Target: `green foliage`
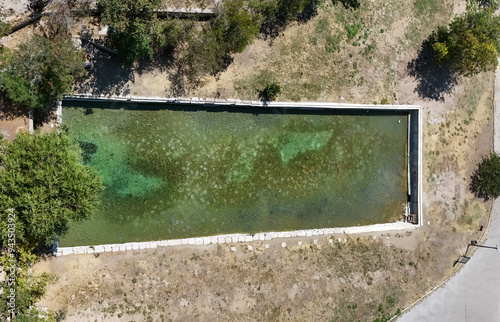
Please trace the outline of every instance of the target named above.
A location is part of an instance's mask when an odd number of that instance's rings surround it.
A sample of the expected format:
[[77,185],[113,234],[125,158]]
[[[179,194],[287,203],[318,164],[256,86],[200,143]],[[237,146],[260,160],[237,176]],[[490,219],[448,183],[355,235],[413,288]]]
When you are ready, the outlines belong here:
[[494,68],[497,64],[497,59],[499,47],[500,27],[500,17],[495,15],[491,8],[479,8],[477,4],[469,3],[468,9],[466,13],[457,17],[450,23],[449,27],[440,29],[434,39],[432,46],[435,58],[437,62],[449,61],[456,72],[465,76],[472,76],[480,72]]
[[108,36],[112,44],[116,47],[123,62],[127,66],[132,66],[135,61],[146,58],[152,59],[155,47],[160,47],[164,45],[165,40],[162,25],[155,15],[154,10],[159,8],[162,0],[99,0],[98,6],[102,13],[101,18],[102,23],[109,25]]
[[344,7],[346,9],[352,9],[354,10],[359,8],[360,6],[360,0],[333,0],[333,3],[341,3]]
[[316,12],[316,7],[319,2],[318,0],[250,0],[249,5],[253,12],[262,16],[262,32],[269,34],[275,34],[280,30],[290,23],[298,20],[305,19],[307,14],[312,15]]
[[481,8],[490,8],[494,10],[495,10],[498,8],[498,4],[496,1],[488,0],[475,0],[477,1],[477,5]]
[[10,24],[3,21],[4,16],[1,12],[0,14],[0,37],[2,37],[8,34],[10,31],[12,27]]
[[40,317],[42,313],[31,307],[44,295],[48,283],[53,282],[55,277],[46,273],[36,276],[31,275],[28,270],[35,262],[37,256],[33,253],[36,246],[50,245],[55,238],[66,231],[69,220],[82,220],[88,218],[97,203],[102,184],[100,179],[93,171],[81,164],[81,152],[77,145],[72,143],[66,135],[54,132],[47,134],[32,134],[20,133],[12,143],[0,138],[0,246],[4,249],[10,249],[0,259],[0,266],[5,268],[9,278],[1,282],[3,290],[10,290],[0,294],[0,319],[5,320],[9,315],[9,308],[11,289],[15,292],[15,305],[16,321],[54,321],[53,313],[48,314],[47,319]]
[[37,317],[38,313],[36,309],[31,308],[45,293],[47,285],[57,280],[56,276],[51,274],[46,273],[36,276],[29,274],[29,268],[35,263],[36,256],[31,254],[31,250],[25,250],[22,246],[16,249],[14,266],[16,266],[15,275],[11,269],[12,262],[8,261],[13,259],[6,255],[0,257],[0,265],[6,268],[8,275],[5,281],[0,282],[1,287],[4,291],[0,296],[0,318],[5,321],[9,314],[9,306],[11,291],[12,288],[15,293],[15,305],[16,321],[51,321],[50,316],[48,320]]
[[182,62],[183,66],[187,71],[187,77],[195,77],[199,74],[207,74],[205,73],[216,75],[223,67],[227,55],[224,44],[218,40],[210,30],[205,30],[192,38],[188,43],[189,50],[185,58]]
[[272,101],[276,100],[277,97],[281,91],[281,88],[279,84],[273,82],[273,83],[266,85],[266,87],[261,91],[259,97],[260,95],[261,100],[266,101]]
[[7,228],[7,209],[13,208],[16,216],[16,244],[31,249],[39,245],[50,245],[56,238],[67,230],[69,220],[77,221],[89,218],[97,203],[102,186],[101,180],[92,170],[81,163],[81,151],[66,135],[53,132],[48,134],[40,134],[30,135],[22,133],[17,136],[16,140],[10,143],[4,140],[0,140],[0,208],[0,232],[2,246],[6,246],[8,233]]
[[443,61],[448,55],[448,48],[446,44],[446,41],[442,42],[435,42],[432,46],[433,51],[435,60],[438,62],[438,63]]
[[85,72],[83,65],[84,59],[83,52],[76,49],[70,40],[64,41],[51,41],[45,38],[35,36],[20,45],[18,50],[5,52],[2,58],[5,68],[0,75],[0,83],[6,91],[9,97],[18,103],[26,105],[32,108],[44,108],[56,99],[61,98],[63,93],[70,91],[75,76],[79,76]]
[[347,32],[348,41],[354,38],[363,27],[363,25],[360,21],[359,23],[355,23],[351,25],[346,25],[345,28]]
[[247,45],[251,42],[259,31],[260,27],[260,16],[251,14],[244,6],[244,2],[240,0],[233,1],[229,0],[224,0],[217,8],[217,14],[202,31],[195,33],[187,38],[188,50],[186,56],[180,61],[183,66],[184,75],[190,78],[194,78],[201,74],[207,73],[215,75],[225,68],[230,60],[230,54],[243,51]]
[[250,14],[244,7],[244,4],[243,0],[223,0],[222,4],[217,7],[217,16],[210,21],[210,30],[217,42],[222,43],[226,53],[235,53],[242,52],[258,33],[260,28],[260,23],[258,19]]
[[500,194],[500,155],[495,153],[491,153],[488,157],[483,157],[482,161],[478,165],[476,169],[471,177],[471,181],[469,187],[471,191],[479,198],[483,198],[485,201],[491,198],[497,198]]

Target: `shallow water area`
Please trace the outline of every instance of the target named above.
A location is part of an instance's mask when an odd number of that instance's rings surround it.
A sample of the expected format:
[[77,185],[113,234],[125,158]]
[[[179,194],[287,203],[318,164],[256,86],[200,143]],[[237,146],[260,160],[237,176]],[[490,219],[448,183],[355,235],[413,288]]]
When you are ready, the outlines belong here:
[[91,245],[180,238],[233,233],[248,233],[362,225],[390,222],[401,218],[405,210],[407,187],[407,114],[402,112],[285,110],[228,108],[199,109],[181,106],[116,103],[79,103],[80,107],[64,107],[63,117],[70,136],[81,145],[83,161],[103,175],[105,187],[100,207],[91,221],[72,223],[69,231],[59,242],[60,246]]

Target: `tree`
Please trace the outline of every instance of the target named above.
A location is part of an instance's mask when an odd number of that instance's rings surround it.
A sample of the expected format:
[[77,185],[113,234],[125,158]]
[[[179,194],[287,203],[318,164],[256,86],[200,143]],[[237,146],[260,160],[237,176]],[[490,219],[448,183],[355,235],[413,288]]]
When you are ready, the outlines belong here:
[[4,292],[0,293],[0,319],[7,320],[11,314],[11,296],[15,295],[15,321],[55,321],[53,312],[49,312],[48,319],[40,318],[41,312],[32,307],[38,299],[42,297],[49,282],[53,281],[55,277],[45,273],[34,277],[29,269],[37,259],[34,249],[37,245],[51,245],[56,237],[62,235],[67,229],[69,220],[79,221],[88,218],[97,204],[102,185],[101,180],[94,171],[82,164],[81,151],[77,144],[70,141],[69,137],[62,133],[52,132],[53,133],[29,135],[25,133],[19,134],[14,142],[8,142],[0,136],[0,266],[6,273],[6,278],[0,283]]
[[318,0],[250,0],[249,5],[253,12],[261,16],[262,22],[262,26],[261,31],[269,36],[275,37],[291,22],[299,20],[306,20],[315,15],[317,10]]
[[102,12],[101,17],[102,23],[109,25],[108,36],[112,44],[116,47],[123,62],[127,66],[132,66],[135,61],[146,58],[152,59],[154,53],[154,49],[164,45],[163,31],[159,20],[158,20],[154,11],[159,8],[162,2],[161,0],[99,0],[98,6]]
[[61,98],[63,93],[70,91],[74,77],[82,75],[85,71],[83,66],[84,58],[83,52],[77,49],[70,40],[62,41],[51,41],[46,38],[35,36],[20,45],[18,50],[8,51],[2,57],[4,62],[2,65],[3,70],[0,74],[0,84],[6,91],[10,99],[33,108],[44,108],[56,99]]
[[185,54],[179,61],[179,71],[177,77],[179,80],[185,77],[193,81],[201,74],[209,74],[216,75],[228,65],[232,60],[230,54],[242,52],[258,33],[260,28],[260,15],[253,16],[245,7],[243,0],[223,0],[221,4],[217,7],[216,17],[211,19],[208,24],[199,32],[187,37],[187,49]]
[[272,82],[274,83],[267,84],[265,88],[261,91],[260,90],[259,97],[264,101],[272,101],[276,100],[277,97],[281,91],[281,88],[279,84]]
[[449,62],[454,70],[459,74],[466,76],[472,76],[480,72],[494,68],[497,64],[497,59],[499,47],[500,27],[500,17],[494,14],[494,7],[487,7],[481,8],[477,4],[469,3],[468,9],[466,13],[455,18],[448,27],[441,27],[434,36],[434,40],[432,46],[434,53],[434,58],[438,63]]
[[51,5],[51,9],[52,13],[46,17],[46,22],[42,28],[45,34],[49,39],[54,40],[58,40],[63,41],[67,40],[71,38],[71,33],[70,29],[74,22],[73,19],[73,14],[71,10],[71,4],[69,1],[61,0],[54,0]]
[[3,139],[0,142],[0,232],[2,246],[5,247],[8,239],[8,209],[13,209],[15,216],[16,244],[26,249],[30,250],[39,245],[51,245],[57,237],[67,232],[69,220],[79,221],[89,218],[98,202],[102,184],[100,177],[92,170],[82,164],[81,151],[77,144],[71,142],[68,136],[62,133],[53,132],[48,134],[41,134],[29,135],[23,132],[17,136],[16,140],[10,143]]
[[254,17],[245,9],[243,0],[223,0],[222,4],[217,7],[217,16],[210,21],[210,29],[214,36],[217,42],[223,44],[224,50],[227,53],[237,53],[242,52],[245,48],[254,38],[259,33],[260,25],[258,17]]
[[496,198],[500,196],[500,155],[495,153],[491,153],[488,157],[483,157],[482,161],[478,165],[476,169],[471,177],[471,182],[469,187],[472,192],[479,198],[483,198],[485,201],[491,198]]

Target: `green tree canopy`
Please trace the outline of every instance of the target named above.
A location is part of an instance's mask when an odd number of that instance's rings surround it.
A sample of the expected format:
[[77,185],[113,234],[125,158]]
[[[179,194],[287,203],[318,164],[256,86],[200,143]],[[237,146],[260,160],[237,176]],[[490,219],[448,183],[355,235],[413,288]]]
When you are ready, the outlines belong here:
[[56,237],[67,231],[69,220],[77,221],[87,219],[97,204],[102,185],[100,177],[92,170],[81,163],[81,151],[77,144],[71,142],[67,135],[54,132],[48,134],[40,134],[30,135],[23,133],[18,135],[15,141],[9,142],[3,139],[0,142],[0,230],[2,246],[6,245],[8,230],[7,223],[8,209],[13,208],[16,218],[16,244],[28,249],[43,244],[50,245]]
[[102,12],[101,17],[102,23],[109,25],[108,36],[113,45],[116,47],[122,60],[125,65],[130,66],[137,60],[147,58],[152,58],[154,53],[155,48],[163,46],[165,42],[163,26],[156,16],[155,10],[159,8],[162,2],[161,0],[99,0],[98,6]]
[[485,200],[492,198],[496,198],[500,196],[500,155],[495,153],[491,153],[488,157],[483,157],[482,161],[478,165],[476,169],[471,177],[470,189],[478,198],[482,198]]
[[44,108],[54,100],[62,97],[63,93],[70,91],[75,76],[79,76],[85,72],[83,65],[84,59],[84,54],[76,48],[70,40],[62,41],[50,40],[46,38],[35,36],[20,45],[18,49],[4,53],[2,59],[3,63],[1,68],[3,69],[0,75],[0,85],[4,88],[11,99],[21,104],[27,105],[32,108]]
[[448,27],[444,27],[440,28],[432,45],[435,59],[439,62],[449,61],[454,69],[460,74],[466,76],[471,76],[483,71],[489,70],[497,65],[497,59],[499,47],[500,29],[500,17],[494,14],[494,7],[489,7],[481,8],[476,4],[470,2],[466,13],[455,18]]
[[212,19],[210,23],[212,32],[216,40],[226,48],[222,49],[227,53],[235,53],[242,52],[245,48],[254,38],[259,33],[260,27],[260,15],[252,16],[248,10],[244,6],[243,0],[223,0],[221,5],[217,6],[217,14],[216,18]]
[[181,61],[188,77],[205,73],[216,74],[223,70],[231,60],[230,54],[242,52],[248,44],[252,42],[255,36],[259,33],[261,20],[260,14],[252,15],[245,6],[243,0],[223,0],[218,6],[216,10],[216,16],[210,20],[201,32],[194,32],[187,40],[187,48],[185,56]]

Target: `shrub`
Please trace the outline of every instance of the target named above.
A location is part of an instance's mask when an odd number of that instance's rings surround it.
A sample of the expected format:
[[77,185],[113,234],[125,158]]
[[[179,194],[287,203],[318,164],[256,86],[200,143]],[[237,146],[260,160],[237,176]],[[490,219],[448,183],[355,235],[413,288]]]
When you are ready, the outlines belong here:
[[83,66],[84,58],[83,52],[76,49],[71,40],[62,41],[50,40],[46,38],[35,36],[19,45],[19,49],[14,51],[7,51],[0,59],[4,63],[0,76],[0,83],[6,91],[10,99],[24,105],[34,108],[43,108],[57,99],[61,98],[62,94],[71,90],[73,79],[85,73]]
[[483,157],[482,161],[478,165],[476,169],[471,177],[471,181],[469,187],[472,192],[479,198],[483,198],[485,201],[491,198],[497,198],[500,194],[500,155],[495,153],[491,153],[488,157]]
[[481,8],[476,4],[470,4],[466,13],[455,18],[448,27],[443,27],[439,28],[438,33],[433,35],[433,41],[432,46],[435,60],[440,63],[446,61],[450,62],[451,66],[457,73],[466,76],[472,76],[480,72],[488,70],[496,67],[499,47],[500,29],[500,17],[495,15],[492,7]]
[[146,58],[152,59],[155,46],[161,46],[162,32],[161,28],[157,28],[161,25],[154,12],[155,9],[159,8],[161,1],[157,0],[99,0],[98,6],[102,13],[101,16],[102,23],[109,25],[108,37],[112,44],[116,47],[123,62],[127,66],[132,66],[135,61]]
[[281,91],[281,88],[279,84],[275,83],[271,83],[266,86],[260,93],[260,97],[262,101],[274,101],[277,97]]

